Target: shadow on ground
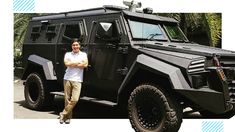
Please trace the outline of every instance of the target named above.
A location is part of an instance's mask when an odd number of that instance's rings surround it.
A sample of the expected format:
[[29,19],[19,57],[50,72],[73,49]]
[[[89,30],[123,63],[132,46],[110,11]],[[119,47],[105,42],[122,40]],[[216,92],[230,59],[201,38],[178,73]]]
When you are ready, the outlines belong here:
[[[73,116],[73,118],[78,119],[127,119],[127,113],[125,112],[121,112],[115,107],[111,107],[103,105],[92,103],[80,100],[74,109]],[[53,105],[42,110],[40,111],[43,112],[49,112],[50,114],[59,115],[59,113],[63,110],[64,104],[64,99],[61,97],[56,97]],[[228,118],[220,117],[204,117],[199,114],[200,113],[191,109],[186,110],[188,111],[184,111],[183,116],[184,119],[226,119]],[[27,109],[28,109],[26,104],[24,100],[15,102],[14,103],[18,104],[23,107]]]
[[[116,107],[111,107],[97,104],[84,101],[80,100],[74,109],[73,116],[73,118],[82,119],[126,119],[127,117],[127,115],[125,113],[121,112],[118,111]],[[56,97],[52,106],[46,108],[42,110],[39,111],[44,112],[50,112],[50,114],[60,115],[58,114],[63,110],[64,104],[64,99],[61,97]],[[26,104],[24,100],[20,101],[13,102],[27,109],[29,109]]]

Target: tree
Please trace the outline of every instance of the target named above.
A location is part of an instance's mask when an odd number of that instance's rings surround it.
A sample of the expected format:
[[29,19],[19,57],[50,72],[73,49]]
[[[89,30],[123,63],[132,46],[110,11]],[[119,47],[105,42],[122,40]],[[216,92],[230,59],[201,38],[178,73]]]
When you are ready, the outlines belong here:
[[15,49],[21,49],[27,29],[28,24],[30,19],[34,16],[36,16],[39,14],[35,14],[19,13],[15,13],[14,16],[14,65],[17,66],[21,65],[21,52],[20,52]]
[[221,28],[222,23],[221,22],[221,14],[219,13],[205,13],[207,14],[203,14],[204,25],[206,28],[208,32],[207,33],[207,34],[209,38],[210,45],[215,47],[219,45],[221,42],[222,35]]
[[15,13],[14,16],[14,49],[17,48],[21,48],[24,38],[25,34],[26,34],[27,28],[29,21],[33,16],[37,16],[37,14],[23,13]]
[[181,28],[186,35],[187,36],[191,36],[189,35],[199,33],[204,33],[206,34],[208,38],[209,46],[218,47],[220,47],[221,41],[221,35],[222,37],[221,28],[221,14],[219,13],[158,13],[158,15],[170,17],[175,19],[179,21],[179,24]]

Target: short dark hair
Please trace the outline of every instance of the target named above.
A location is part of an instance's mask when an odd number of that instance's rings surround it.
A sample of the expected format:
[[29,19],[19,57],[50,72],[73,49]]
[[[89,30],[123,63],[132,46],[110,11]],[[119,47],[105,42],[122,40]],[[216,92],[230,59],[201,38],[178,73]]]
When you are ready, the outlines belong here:
[[74,42],[78,42],[80,45],[80,42],[78,38],[73,38],[71,42],[72,45]]

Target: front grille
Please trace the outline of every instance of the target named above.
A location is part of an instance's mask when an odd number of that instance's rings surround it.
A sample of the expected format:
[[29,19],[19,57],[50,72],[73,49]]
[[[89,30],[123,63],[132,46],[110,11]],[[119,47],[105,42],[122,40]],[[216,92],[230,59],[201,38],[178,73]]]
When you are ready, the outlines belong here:
[[205,68],[205,60],[203,59],[204,60],[199,60],[193,61],[191,62],[188,68],[188,73],[200,72],[205,70],[204,66]]
[[221,60],[220,62],[222,67],[235,67],[235,61],[233,60]]
[[235,103],[235,79],[234,82],[230,84],[228,88],[229,90],[230,101],[234,103]]
[[235,80],[235,61],[226,61],[222,60],[221,63],[221,67],[222,65],[225,74],[228,80],[228,81]]
[[227,81],[230,81],[228,82],[235,80],[235,67],[233,68],[224,68],[223,70],[227,79]]
[[220,62],[226,77],[228,82],[228,87],[230,99],[231,102],[235,103],[235,63],[234,59],[230,60],[232,59],[221,59]]

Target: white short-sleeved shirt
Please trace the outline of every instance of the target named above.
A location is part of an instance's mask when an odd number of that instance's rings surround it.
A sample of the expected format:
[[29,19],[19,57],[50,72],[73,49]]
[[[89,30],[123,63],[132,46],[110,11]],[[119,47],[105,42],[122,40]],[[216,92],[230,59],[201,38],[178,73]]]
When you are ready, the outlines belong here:
[[[85,71],[81,68],[75,68],[67,67],[66,72],[65,70],[64,80],[74,81],[83,82],[83,71]],[[78,53],[71,52],[67,52],[64,57],[64,59],[67,59],[73,61],[80,62],[78,61],[83,61],[87,60],[87,54],[84,52],[79,51]]]

